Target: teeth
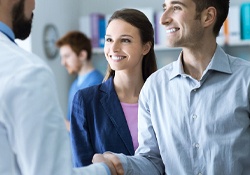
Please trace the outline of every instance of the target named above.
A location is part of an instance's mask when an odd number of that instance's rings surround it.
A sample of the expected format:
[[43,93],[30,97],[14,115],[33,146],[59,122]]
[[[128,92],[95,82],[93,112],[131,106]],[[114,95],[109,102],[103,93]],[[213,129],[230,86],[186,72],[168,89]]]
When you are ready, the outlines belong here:
[[173,29],[166,30],[167,35],[168,33],[172,33],[178,30],[177,28],[171,28]]
[[112,56],[111,58],[114,60],[121,60],[125,57],[117,56]]

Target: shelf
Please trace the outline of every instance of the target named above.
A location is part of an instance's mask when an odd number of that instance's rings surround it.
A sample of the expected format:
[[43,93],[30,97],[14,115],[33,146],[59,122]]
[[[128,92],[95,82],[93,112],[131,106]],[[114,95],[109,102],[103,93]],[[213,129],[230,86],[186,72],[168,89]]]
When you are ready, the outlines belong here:
[[91,51],[95,54],[104,54],[104,52],[103,48],[93,48],[93,51]]
[[231,43],[226,44],[224,45],[234,47],[241,46],[250,46],[250,40],[240,40],[242,41]]

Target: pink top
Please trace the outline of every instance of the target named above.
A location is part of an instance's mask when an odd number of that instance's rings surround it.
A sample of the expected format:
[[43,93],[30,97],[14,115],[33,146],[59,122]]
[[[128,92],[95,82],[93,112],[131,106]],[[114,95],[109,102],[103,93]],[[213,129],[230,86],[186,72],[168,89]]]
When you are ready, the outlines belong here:
[[125,103],[121,102],[121,105],[123,109],[125,116],[132,138],[134,149],[135,150],[137,149],[139,144],[138,143],[138,103],[134,104]]

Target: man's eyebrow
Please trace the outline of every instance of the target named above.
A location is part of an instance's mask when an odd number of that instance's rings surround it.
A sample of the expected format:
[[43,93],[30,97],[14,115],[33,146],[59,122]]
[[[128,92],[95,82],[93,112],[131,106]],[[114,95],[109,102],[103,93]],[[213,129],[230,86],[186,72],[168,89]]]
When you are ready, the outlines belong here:
[[[181,5],[185,7],[187,7],[186,4],[183,3],[179,1],[171,1],[172,6],[173,4],[177,4]],[[166,8],[166,4],[164,2],[162,5],[163,8]]]

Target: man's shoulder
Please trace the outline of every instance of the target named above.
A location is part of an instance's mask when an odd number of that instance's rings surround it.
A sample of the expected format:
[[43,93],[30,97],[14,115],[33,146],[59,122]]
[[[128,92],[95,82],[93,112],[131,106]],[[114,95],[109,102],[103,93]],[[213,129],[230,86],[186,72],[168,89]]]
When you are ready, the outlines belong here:
[[52,72],[49,67],[45,63],[43,60],[34,54],[27,51],[14,44],[9,44],[6,46],[0,45],[1,51],[2,49],[4,50],[0,52],[0,58],[1,70],[2,74],[6,74],[10,76],[11,76],[11,74],[18,76],[19,73],[24,72],[28,72],[43,70],[44,72],[48,72],[52,73]]
[[7,62],[13,64],[13,67],[15,64],[17,69],[23,67],[35,67],[40,66],[48,68],[48,67],[43,60],[36,55],[23,49],[16,45],[9,45],[8,47],[2,48],[6,50],[5,51],[0,53],[1,57],[2,55],[4,59],[1,61],[6,61],[6,63],[7,65]]
[[91,74],[91,75],[93,78],[94,79],[98,81],[101,81],[101,83],[104,77],[100,71],[96,69],[94,69]]
[[248,60],[244,60],[244,59],[232,56],[229,55],[229,59],[231,68],[233,72],[239,72],[237,71],[243,72],[241,71],[246,72],[250,73],[250,61]]
[[100,84],[102,83],[104,77],[103,76],[98,70],[93,70],[87,77],[85,81],[83,82],[82,87],[87,87]]
[[150,75],[150,77],[146,80],[151,81],[159,81],[159,80],[168,78],[173,70],[173,63],[174,62],[170,63],[163,67],[157,70],[157,71]]

